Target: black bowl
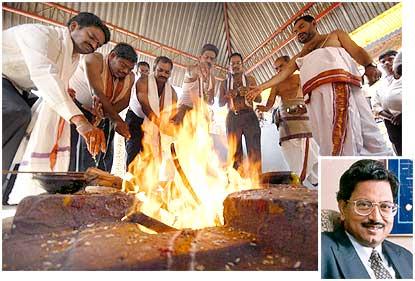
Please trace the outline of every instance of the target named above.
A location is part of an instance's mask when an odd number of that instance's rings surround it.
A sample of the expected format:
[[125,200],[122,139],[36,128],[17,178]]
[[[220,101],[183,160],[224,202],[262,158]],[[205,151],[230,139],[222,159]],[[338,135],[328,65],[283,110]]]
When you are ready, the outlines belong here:
[[46,174],[38,173],[33,175],[33,179],[45,190],[49,193],[53,193],[66,194],[74,193],[87,186],[85,175],[82,173],[60,173],[62,174],[56,173],[57,174],[50,173]]
[[293,178],[294,176],[292,172],[290,171],[279,171],[277,172],[271,172],[263,173],[260,178],[260,183],[265,184],[291,184],[293,183],[295,179]]

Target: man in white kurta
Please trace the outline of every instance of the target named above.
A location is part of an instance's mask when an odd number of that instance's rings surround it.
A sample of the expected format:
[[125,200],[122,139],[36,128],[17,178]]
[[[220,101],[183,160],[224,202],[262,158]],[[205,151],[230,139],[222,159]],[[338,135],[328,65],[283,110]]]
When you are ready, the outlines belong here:
[[210,105],[212,105],[214,101],[215,81],[215,77],[213,71],[214,70],[213,66],[219,51],[217,47],[211,44],[205,44],[202,48],[198,63],[187,67],[182,87],[183,93],[179,100],[178,104],[179,106],[177,114],[172,117],[172,121],[177,125],[182,123],[184,117],[186,112],[194,108],[204,108],[201,103],[205,102]]
[[[102,131],[93,127],[85,118],[76,106],[67,92],[68,82],[78,63],[80,54],[90,53],[110,40],[110,34],[108,29],[97,16],[89,13],[80,13],[69,21],[67,27],[54,27],[37,24],[29,24],[17,26],[4,31],[2,47],[3,53],[2,71],[3,81],[2,107],[3,127],[3,169],[13,169],[13,157],[15,163],[21,162],[19,170],[30,171],[64,171],[68,169],[69,161],[69,147],[70,137],[69,123],[75,124],[79,133],[90,143],[90,152],[96,153],[100,150],[106,150]],[[23,118],[21,108],[25,106],[25,96],[20,94],[35,89],[40,98],[32,108],[32,114],[26,107],[23,113],[33,115],[25,119],[32,120],[24,126],[25,133],[19,134],[17,129],[12,126],[18,119]],[[15,185],[9,203],[17,203],[26,195],[39,193],[44,191],[32,185],[29,174],[29,184],[25,181]],[[5,186],[7,179],[3,178],[3,193]],[[16,155],[18,144],[20,148]],[[26,136],[21,143],[24,134]]]
[[339,29],[328,34],[318,34],[316,27],[316,22],[312,16],[307,15],[301,17],[295,21],[293,29],[300,43],[304,44],[302,51],[287,63],[287,68],[267,82],[252,90],[248,95],[251,100],[265,89],[278,84],[288,78],[296,69],[300,70],[301,84],[311,123],[313,136],[320,148],[320,155],[326,156],[355,155],[393,155],[392,151],[385,143],[371,113],[370,107],[365,99],[360,87],[360,75],[358,71],[356,62],[364,66],[366,74],[376,71],[376,67],[367,52],[353,41],[346,32]]

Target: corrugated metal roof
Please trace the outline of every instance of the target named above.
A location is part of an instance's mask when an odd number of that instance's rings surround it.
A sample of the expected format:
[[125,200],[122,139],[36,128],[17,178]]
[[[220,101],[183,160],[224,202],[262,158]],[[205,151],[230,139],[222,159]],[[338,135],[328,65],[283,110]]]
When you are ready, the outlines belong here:
[[[128,2],[65,2],[59,4],[77,11],[86,11],[95,13],[105,21],[145,37],[193,55],[198,57],[201,46],[208,42],[216,45],[221,49],[216,62],[226,68],[228,55],[227,51],[223,3],[182,2],[164,3]],[[280,26],[307,4],[303,2],[264,2],[242,3],[232,2],[227,4],[232,51],[240,52],[244,57],[249,54],[265,40]],[[318,24],[318,30],[323,34],[337,29],[341,29],[350,32],[392,7],[397,2],[342,2],[341,6],[328,13]],[[301,46],[293,40],[252,72],[260,83],[268,79],[274,74],[271,62],[279,55],[287,54],[291,56],[299,52]],[[51,9],[41,8],[41,4],[33,3],[6,3],[7,5],[28,10],[34,13],[39,13],[48,18],[58,19],[63,22],[69,19],[71,15]],[[246,66],[251,66],[270,53],[272,49],[291,36],[291,25],[279,34],[259,51],[248,61]],[[117,33],[115,41],[126,41],[142,51],[151,52],[159,55],[178,56],[173,53],[162,49],[154,49],[154,46],[139,40],[133,40]],[[3,12],[3,28],[23,23],[34,22],[33,20],[7,12]],[[314,4],[306,13],[316,16],[334,3],[320,2]],[[173,84],[180,85],[184,75],[184,69],[176,67],[173,73],[172,80]],[[152,63],[153,59],[140,54],[139,59]],[[113,46],[102,47],[102,52],[108,52]],[[188,64],[190,60],[184,60],[182,64]]]

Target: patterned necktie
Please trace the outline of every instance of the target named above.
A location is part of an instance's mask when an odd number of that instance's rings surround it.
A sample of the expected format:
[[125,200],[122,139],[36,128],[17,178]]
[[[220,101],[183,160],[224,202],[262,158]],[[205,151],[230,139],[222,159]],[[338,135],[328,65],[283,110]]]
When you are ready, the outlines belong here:
[[390,273],[388,271],[383,264],[378,252],[374,249],[373,250],[369,259],[370,265],[375,275],[376,279],[392,279],[392,277]]

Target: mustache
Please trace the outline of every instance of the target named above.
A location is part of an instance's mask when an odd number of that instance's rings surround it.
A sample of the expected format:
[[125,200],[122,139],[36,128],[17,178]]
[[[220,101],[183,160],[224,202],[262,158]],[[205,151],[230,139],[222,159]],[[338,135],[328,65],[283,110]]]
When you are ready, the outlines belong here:
[[363,222],[362,225],[364,227],[374,227],[376,226],[385,227],[385,224],[380,222],[370,221],[366,222]]

